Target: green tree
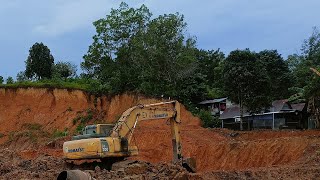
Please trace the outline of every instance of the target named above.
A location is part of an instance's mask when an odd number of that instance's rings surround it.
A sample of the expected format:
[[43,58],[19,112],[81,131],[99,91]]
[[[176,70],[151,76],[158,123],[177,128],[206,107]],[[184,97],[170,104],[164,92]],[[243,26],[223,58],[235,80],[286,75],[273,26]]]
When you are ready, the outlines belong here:
[[13,84],[14,82],[13,78],[10,76],[9,76],[6,81],[6,84]]
[[76,65],[75,65],[70,62],[64,62],[60,61],[56,63],[53,68],[53,73],[55,77],[62,78],[66,79],[70,77],[75,77],[76,75],[77,68]]
[[267,74],[265,68],[258,60],[256,54],[248,49],[244,50],[236,50],[231,52],[226,59],[225,63],[224,74],[224,82],[225,90],[229,98],[240,105],[240,129],[243,130],[242,121],[244,107],[246,107],[247,111],[251,113],[259,112],[270,105],[271,101],[270,92],[270,81]]
[[93,36],[93,43],[89,47],[89,49],[86,55],[84,55],[84,61],[81,65],[82,69],[86,71],[88,75],[108,80],[117,74],[116,68],[114,66],[119,50],[128,44],[128,43],[136,34],[145,30],[146,23],[150,20],[151,14],[147,8],[143,4],[140,8],[134,9],[129,7],[126,3],[122,2],[120,5],[119,9],[111,9],[110,15],[108,15],[104,18],[99,19],[93,23],[96,29],[96,35]]
[[132,59],[132,62],[137,69],[136,71],[140,72],[138,75],[138,80],[144,83],[138,86],[140,90],[148,94],[159,95],[164,94],[168,96],[174,96],[177,94],[174,90],[177,88],[177,84],[181,81],[185,81],[186,78],[193,76],[197,69],[197,64],[194,52],[195,46],[195,41],[192,39],[185,38],[184,33],[186,26],[183,15],[178,14],[170,14],[166,15],[162,15],[152,20],[147,25],[147,29],[146,33],[141,33],[134,37],[128,46],[129,51],[124,54],[120,54],[121,59]]
[[319,77],[312,72],[310,71],[310,67],[317,69],[320,69],[320,33],[318,28],[314,26],[312,34],[308,39],[304,40],[304,42],[302,46],[302,54],[299,63],[294,71],[297,81],[297,86],[299,87],[303,87],[305,91],[304,91],[306,99],[308,99],[311,97],[315,98],[320,96],[318,92],[319,82]]
[[292,72],[296,70],[298,68],[299,64],[301,64],[303,60],[303,56],[296,54],[291,54],[293,55],[289,55],[286,62],[287,62],[289,70]]
[[268,78],[270,79],[271,87],[271,98],[274,100],[288,98],[289,93],[289,89],[293,84],[292,76],[288,67],[288,65],[277,51],[278,50],[265,50],[258,53],[257,52],[257,57],[258,59],[262,64],[267,73]]
[[294,80],[294,84],[291,89],[295,91],[292,93],[296,95],[300,93],[300,97],[303,91],[303,95],[307,99],[314,94],[317,89],[312,87],[317,87],[315,78],[318,78],[314,73],[310,71],[310,67],[318,69],[320,68],[320,34],[318,28],[314,27],[313,30],[312,35],[303,42],[300,55],[296,54],[290,55],[287,61],[292,74]]
[[312,34],[308,39],[304,40],[304,42],[302,46],[302,53],[305,57],[307,62],[308,60],[311,65],[313,65],[320,66],[320,60],[319,62],[320,56],[320,33],[318,28],[314,26]]
[[202,122],[202,126],[207,128],[208,127],[221,127],[221,123],[219,124],[218,118],[212,117],[211,112],[206,110],[201,109],[198,113],[199,114],[197,114],[199,118],[200,118]]
[[[188,101],[195,102],[202,98],[205,91],[204,85],[205,81],[205,76],[199,72],[199,65],[196,60],[195,51],[195,42],[194,38],[185,38],[186,25],[183,15],[177,14],[167,14],[151,19],[151,14],[148,8],[143,5],[138,9],[129,8],[127,4],[121,3],[119,9],[112,9],[109,15],[104,18],[94,22],[97,34],[93,38],[94,42],[89,48],[88,52],[84,57],[84,61],[81,65],[82,69],[87,73],[86,77],[91,77],[99,79],[106,87],[112,87],[115,92],[130,91],[135,91],[142,92],[148,95],[159,96],[163,95],[167,97],[178,98]],[[191,89],[183,85],[189,80]]]
[[54,59],[50,52],[50,49],[42,43],[36,43],[30,48],[29,53],[29,55],[26,61],[25,60],[26,65],[25,76],[29,78],[34,78],[41,79],[46,78],[50,79],[52,76],[52,68],[54,64]]
[[199,68],[204,75],[206,75],[208,81],[208,85],[212,87],[219,87],[222,83],[222,73],[223,67],[222,67],[225,57],[224,53],[222,53],[219,49],[217,50],[211,50],[207,51],[203,50],[197,50],[196,52],[196,56],[199,63]]
[[17,78],[17,82],[21,82],[29,80],[28,79],[26,76],[24,71],[20,71],[19,73],[18,71],[16,78]]
[[197,48],[196,53],[196,58],[198,62],[199,68],[198,67],[199,71],[200,72],[204,75],[205,75],[207,82],[206,81],[207,87],[207,98],[218,98],[224,96],[225,96],[223,89],[223,76],[224,62],[225,56],[219,49],[217,50],[209,50],[211,51],[199,50]]
[[0,76],[0,84],[3,84],[4,80],[3,76]]

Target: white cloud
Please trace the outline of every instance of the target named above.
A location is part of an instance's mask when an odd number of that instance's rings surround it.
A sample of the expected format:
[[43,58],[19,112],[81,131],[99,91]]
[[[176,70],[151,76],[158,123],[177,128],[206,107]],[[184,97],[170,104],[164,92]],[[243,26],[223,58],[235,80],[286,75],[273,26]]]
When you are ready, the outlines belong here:
[[52,5],[51,11],[46,17],[44,22],[38,24],[33,28],[33,32],[41,34],[47,36],[57,36],[66,33],[71,32],[78,29],[92,26],[92,22],[96,20],[105,16],[109,12],[111,8],[115,6],[120,3],[110,0],[108,1],[100,0],[74,0],[70,1],[65,1]]

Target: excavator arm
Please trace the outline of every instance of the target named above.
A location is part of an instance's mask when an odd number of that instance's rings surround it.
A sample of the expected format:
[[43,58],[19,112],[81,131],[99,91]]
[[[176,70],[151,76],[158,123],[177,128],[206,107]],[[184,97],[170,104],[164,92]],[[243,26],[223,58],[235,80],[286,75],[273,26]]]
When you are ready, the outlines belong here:
[[111,137],[118,138],[127,139],[129,145],[130,144],[134,131],[138,122],[143,120],[164,119],[169,119],[171,128],[172,139],[173,151],[173,161],[178,162],[182,158],[181,145],[181,140],[180,135],[179,124],[181,123],[180,116],[180,105],[178,101],[172,101],[168,102],[164,102],[146,105],[141,105],[135,106],[125,111],[117,122],[111,134]]
[[319,76],[320,76],[320,72],[314,68],[311,67],[310,70],[312,71]]

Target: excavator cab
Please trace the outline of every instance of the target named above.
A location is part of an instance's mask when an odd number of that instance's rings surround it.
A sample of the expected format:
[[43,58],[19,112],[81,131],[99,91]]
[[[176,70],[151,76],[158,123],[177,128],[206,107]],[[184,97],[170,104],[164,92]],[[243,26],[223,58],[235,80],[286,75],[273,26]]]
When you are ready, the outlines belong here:
[[87,139],[91,138],[106,137],[110,136],[111,133],[114,126],[114,124],[97,124],[93,125],[89,125],[84,128],[83,127],[82,133],[81,135],[73,136],[72,139],[73,140]]

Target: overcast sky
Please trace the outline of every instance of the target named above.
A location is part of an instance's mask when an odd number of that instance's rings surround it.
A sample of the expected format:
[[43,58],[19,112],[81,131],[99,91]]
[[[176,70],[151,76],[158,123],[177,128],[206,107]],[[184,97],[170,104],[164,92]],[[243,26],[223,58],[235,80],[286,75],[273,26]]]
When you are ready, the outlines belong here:
[[[313,26],[320,26],[320,0],[314,0],[202,0],[134,0],[126,1],[130,6],[139,7],[144,3],[155,16],[166,13],[173,13],[178,12],[184,15],[187,23],[189,36],[197,36],[197,47],[208,50],[219,48],[228,55],[231,50],[249,48],[255,51],[267,49],[277,49],[285,58],[290,54],[299,52],[303,40],[310,36]],[[6,77],[11,76],[15,77],[18,72],[25,69],[25,63],[30,47],[36,42],[42,42],[49,47],[56,61],[70,61],[78,66],[83,61],[82,57],[87,51],[95,31],[92,22],[108,14],[111,8],[118,8],[121,1],[112,0],[0,0],[0,75]]]

